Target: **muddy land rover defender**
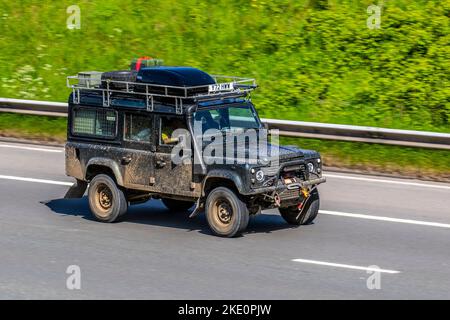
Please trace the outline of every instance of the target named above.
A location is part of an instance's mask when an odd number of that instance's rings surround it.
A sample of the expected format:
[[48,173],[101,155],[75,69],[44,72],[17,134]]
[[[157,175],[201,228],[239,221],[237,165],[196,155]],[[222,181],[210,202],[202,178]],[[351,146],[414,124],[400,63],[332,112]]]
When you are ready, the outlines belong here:
[[289,147],[283,147],[268,141],[272,136],[261,122],[249,97],[250,92],[256,88],[254,79],[214,76],[194,68],[183,67],[151,66],[129,71],[81,73],[66,80],[72,91],[69,99],[68,136],[66,147],[66,173],[77,180],[67,193],[66,198],[81,198],[88,187],[89,206],[96,219],[103,222],[114,222],[122,218],[130,205],[159,198],[170,211],[189,212],[191,218],[204,211],[210,228],[215,235],[229,237],[237,236],[246,229],[250,216],[258,214],[264,209],[277,208],[287,223],[295,225],[310,224],[319,212],[319,194],[316,186],[326,181],[322,176],[321,159],[317,152]]

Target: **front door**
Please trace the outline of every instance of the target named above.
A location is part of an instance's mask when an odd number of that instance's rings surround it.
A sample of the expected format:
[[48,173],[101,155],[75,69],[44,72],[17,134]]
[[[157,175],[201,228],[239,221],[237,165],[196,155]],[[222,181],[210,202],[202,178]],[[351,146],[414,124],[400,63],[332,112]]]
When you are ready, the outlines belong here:
[[156,118],[156,123],[158,130],[157,134],[158,138],[156,145],[156,152],[154,161],[155,175],[155,186],[160,193],[181,196],[196,196],[199,192],[199,185],[193,182],[192,163],[177,161],[183,156],[182,152],[178,154],[178,158],[172,158],[172,152],[180,150],[179,141],[173,133],[178,129],[187,130],[184,118],[179,116],[164,116],[162,115]]

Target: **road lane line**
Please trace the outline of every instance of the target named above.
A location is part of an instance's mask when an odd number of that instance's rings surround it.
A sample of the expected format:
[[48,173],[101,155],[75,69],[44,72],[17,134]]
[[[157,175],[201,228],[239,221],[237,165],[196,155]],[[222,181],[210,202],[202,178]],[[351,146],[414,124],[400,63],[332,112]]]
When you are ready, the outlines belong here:
[[51,149],[35,147],[30,147],[13,145],[5,144],[0,144],[0,148],[9,148],[34,151],[39,151],[55,153],[60,153],[64,151],[64,149]]
[[386,183],[391,184],[404,185],[422,187],[433,188],[450,190],[450,186],[444,185],[429,184],[401,181],[392,180],[380,179],[370,178],[351,176],[342,175],[330,174],[324,174],[325,177],[329,178],[333,178],[350,180],[363,181],[369,182]]
[[53,180],[38,179],[21,177],[13,176],[0,175],[0,179],[9,180],[21,181],[26,182],[40,183],[47,184],[58,185],[71,186],[74,184],[70,182],[55,181]]
[[450,224],[432,222],[416,220],[406,219],[395,218],[380,216],[351,213],[340,212],[324,210],[319,210],[320,214],[337,216],[355,218],[370,220],[374,220],[392,222],[410,224],[427,226],[445,228],[450,228]]
[[358,270],[369,271],[379,272],[383,273],[396,274],[401,273],[400,271],[394,270],[383,269],[370,267],[366,267],[351,265],[335,263],[326,262],[313,260],[303,259],[292,259],[293,262],[297,262],[302,263],[319,265],[332,267],[343,268]]

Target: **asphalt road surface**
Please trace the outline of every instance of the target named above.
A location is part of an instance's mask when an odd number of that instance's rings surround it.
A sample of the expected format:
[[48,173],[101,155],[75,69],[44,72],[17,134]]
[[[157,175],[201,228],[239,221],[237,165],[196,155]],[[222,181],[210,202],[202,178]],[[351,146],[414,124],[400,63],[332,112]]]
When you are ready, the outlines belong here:
[[[75,200],[62,199],[72,180],[64,175],[64,151],[60,148],[0,143],[0,299],[9,299],[242,299],[450,299],[450,185],[418,181],[326,172],[328,182],[319,188],[321,195],[321,213],[314,224],[297,228],[287,225],[275,210],[264,212],[250,221],[248,230],[242,237],[231,239],[218,238],[210,234],[204,215],[191,219],[181,213],[169,212],[158,200],[131,207],[125,221],[113,224],[105,224],[94,221],[90,214],[86,198]],[[69,290],[66,283],[78,274],[81,288]],[[77,266],[79,273],[68,266]]]

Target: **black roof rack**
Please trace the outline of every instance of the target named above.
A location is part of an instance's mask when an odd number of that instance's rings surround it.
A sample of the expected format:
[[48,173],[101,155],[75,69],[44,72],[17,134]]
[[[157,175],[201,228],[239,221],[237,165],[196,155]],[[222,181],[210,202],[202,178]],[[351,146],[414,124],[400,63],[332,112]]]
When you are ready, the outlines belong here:
[[[247,97],[251,91],[257,88],[256,79],[230,76],[215,75],[211,75],[208,84],[196,85],[189,85],[193,80],[186,81],[182,80],[177,82],[177,85],[173,85],[143,82],[138,80],[144,78],[139,73],[136,81],[131,82],[125,81],[106,80],[102,79],[100,72],[82,72],[75,76],[71,76],[67,77],[67,86],[73,90],[73,104],[79,104],[82,92],[96,93],[102,96],[103,106],[110,107],[112,99],[119,94],[123,98],[124,95],[133,98],[138,98],[144,99],[148,111],[154,111],[155,98],[165,98],[169,100],[173,99],[173,105],[177,114],[183,114],[183,103],[198,103],[198,102],[231,98]],[[180,67],[164,67],[160,68],[152,68],[151,72],[156,73],[157,71],[166,70],[166,72],[181,73],[182,71]],[[188,74],[195,75],[192,70],[202,71],[192,68],[184,68],[184,75]]]

